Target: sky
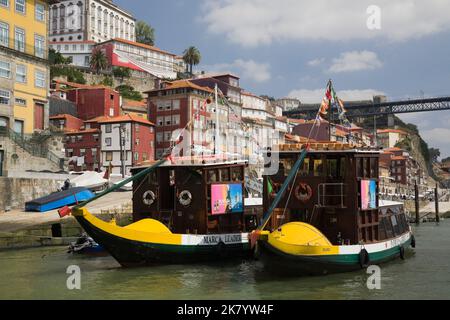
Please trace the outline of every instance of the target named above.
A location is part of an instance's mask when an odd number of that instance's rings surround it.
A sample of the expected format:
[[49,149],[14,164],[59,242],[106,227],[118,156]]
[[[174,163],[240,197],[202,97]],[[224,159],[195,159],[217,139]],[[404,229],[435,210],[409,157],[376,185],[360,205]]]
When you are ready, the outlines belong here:
[[[116,4],[133,14],[135,18],[149,23],[156,30],[156,47],[178,54],[191,45],[198,47],[202,56],[201,64],[194,69],[212,72],[232,72],[241,77],[241,87],[256,94],[266,94],[277,98],[286,97],[295,97],[306,103],[321,102],[328,79],[332,79],[338,95],[344,100],[370,99],[374,94],[385,94],[391,101],[422,97],[450,96],[450,0],[337,0],[333,1],[319,0],[154,0],[113,0]],[[418,125],[422,135],[429,145],[440,149],[442,156],[450,156],[450,111],[401,114],[402,120]]]

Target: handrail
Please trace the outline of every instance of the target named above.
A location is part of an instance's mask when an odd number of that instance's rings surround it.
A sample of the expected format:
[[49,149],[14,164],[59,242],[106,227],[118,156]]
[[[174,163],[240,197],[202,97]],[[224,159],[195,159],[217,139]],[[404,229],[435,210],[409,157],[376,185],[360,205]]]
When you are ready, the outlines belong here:
[[303,162],[306,157],[307,153],[307,149],[304,149],[300,155],[298,159],[292,168],[287,178],[284,182],[276,196],[273,202],[264,216],[263,220],[258,227],[257,230],[263,230],[267,224],[270,218],[271,218],[275,208],[276,208],[285,192],[286,191],[288,186],[294,178],[296,174]]

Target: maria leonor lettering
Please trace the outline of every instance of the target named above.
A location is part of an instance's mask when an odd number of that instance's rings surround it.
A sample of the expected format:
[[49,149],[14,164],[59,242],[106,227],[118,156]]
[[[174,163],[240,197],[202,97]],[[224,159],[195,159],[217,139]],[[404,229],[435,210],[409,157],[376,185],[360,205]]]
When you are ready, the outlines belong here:
[[241,243],[242,241],[242,235],[240,234],[227,234],[225,235],[212,235],[204,236],[203,241],[200,243],[203,244],[207,245],[216,244],[222,242],[226,244],[237,243]]

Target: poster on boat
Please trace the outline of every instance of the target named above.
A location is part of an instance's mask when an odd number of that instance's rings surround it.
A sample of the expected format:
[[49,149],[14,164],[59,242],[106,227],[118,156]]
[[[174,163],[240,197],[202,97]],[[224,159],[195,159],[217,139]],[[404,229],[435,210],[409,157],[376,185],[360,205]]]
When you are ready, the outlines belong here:
[[211,210],[213,215],[225,214],[230,213],[243,211],[243,195],[242,184],[212,184],[211,187]]
[[362,180],[361,183],[361,209],[364,210],[375,209],[377,208],[376,203],[376,181],[372,180]]

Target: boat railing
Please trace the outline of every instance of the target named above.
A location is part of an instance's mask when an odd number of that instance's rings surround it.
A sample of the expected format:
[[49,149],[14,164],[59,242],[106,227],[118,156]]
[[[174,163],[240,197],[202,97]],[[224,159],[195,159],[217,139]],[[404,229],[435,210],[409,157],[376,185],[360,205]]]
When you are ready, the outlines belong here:
[[333,207],[344,208],[346,201],[346,184],[342,183],[323,183],[318,185],[318,202],[319,206],[324,207]]

